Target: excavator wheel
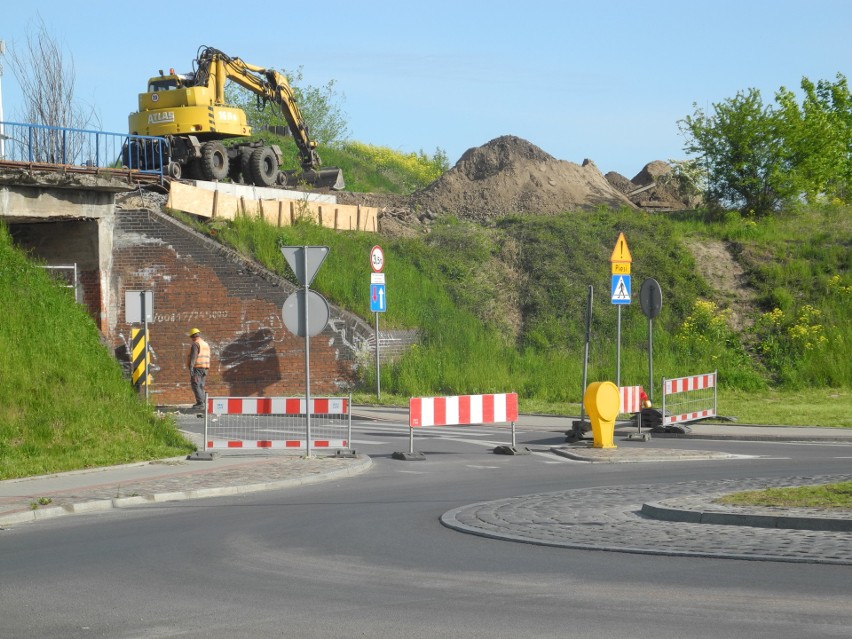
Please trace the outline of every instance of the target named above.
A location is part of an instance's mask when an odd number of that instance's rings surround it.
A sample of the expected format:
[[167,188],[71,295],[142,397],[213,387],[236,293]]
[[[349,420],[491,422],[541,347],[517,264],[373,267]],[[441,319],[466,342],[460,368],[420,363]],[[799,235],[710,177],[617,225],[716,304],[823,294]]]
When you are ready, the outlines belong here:
[[221,142],[207,142],[202,146],[201,169],[204,179],[212,181],[225,179],[228,175],[229,167],[229,161],[226,149]]
[[276,182],[279,170],[277,158],[273,150],[269,147],[261,147],[253,152],[249,162],[252,179],[255,185],[262,186],[273,186]]

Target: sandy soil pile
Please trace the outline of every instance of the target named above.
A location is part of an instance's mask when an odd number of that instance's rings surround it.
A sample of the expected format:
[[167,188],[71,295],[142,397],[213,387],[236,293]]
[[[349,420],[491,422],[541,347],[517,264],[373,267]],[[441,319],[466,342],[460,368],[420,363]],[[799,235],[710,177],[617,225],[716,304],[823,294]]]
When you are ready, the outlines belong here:
[[507,135],[495,139],[482,146],[469,149],[452,168],[431,184],[408,197],[346,192],[337,194],[340,203],[376,206],[380,208],[380,219],[383,232],[394,235],[422,232],[423,225],[443,215],[455,215],[463,219],[482,221],[510,214],[521,213],[553,215],[569,211],[594,209],[599,206],[638,208],[652,210],[681,210],[690,207],[669,179],[672,169],[668,163],[657,161],[649,163],[631,180],[614,172],[603,175],[591,160],[585,160],[582,165],[556,159],[533,144],[518,137]]
[[514,136],[504,136],[495,139],[482,146],[470,149],[459,159],[455,166],[426,188],[412,195],[412,206],[428,217],[446,214],[454,214],[465,219],[481,220],[514,213],[556,214],[577,209],[591,209],[601,205],[612,207],[633,206],[625,196],[612,187],[593,162],[586,160],[582,166],[570,162],[558,160],[531,143]]

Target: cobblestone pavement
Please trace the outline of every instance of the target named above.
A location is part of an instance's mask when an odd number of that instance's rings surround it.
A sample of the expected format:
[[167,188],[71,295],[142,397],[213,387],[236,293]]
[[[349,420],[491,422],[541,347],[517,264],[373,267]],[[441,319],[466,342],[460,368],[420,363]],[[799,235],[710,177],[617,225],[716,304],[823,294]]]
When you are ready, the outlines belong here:
[[[700,512],[707,511],[736,513],[736,508],[714,504],[712,500],[719,495],[746,490],[852,481],[852,475],[775,478],[774,479],[685,482],[666,485],[646,485],[580,489],[522,496],[464,506],[447,512],[441,518],[442,524],[459,531],[499,539],[570,548],[651,554],[852,565],[852,513],[810,509],[797,511],[800,518],[818,526],[820,518],[850,524],[845,530],[804,530],[737,525],[694,523],[653,519],[642,513],[643,504],[666,504],[673,510]],[[789,515],[790,509],[756,511],[751,508],[742,514]]]

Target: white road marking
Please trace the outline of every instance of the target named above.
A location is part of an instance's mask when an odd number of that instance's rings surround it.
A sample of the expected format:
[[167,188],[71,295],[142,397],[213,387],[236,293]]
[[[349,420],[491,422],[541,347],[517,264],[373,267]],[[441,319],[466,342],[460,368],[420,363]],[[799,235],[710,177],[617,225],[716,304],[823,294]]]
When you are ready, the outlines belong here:
[[551,452],[547,452],[533,451],[532,454],[538,456],[545,457],[548,459],[544,462],[547,463],[554,464],[559,463],[588,463],[566,457],[561,456]]

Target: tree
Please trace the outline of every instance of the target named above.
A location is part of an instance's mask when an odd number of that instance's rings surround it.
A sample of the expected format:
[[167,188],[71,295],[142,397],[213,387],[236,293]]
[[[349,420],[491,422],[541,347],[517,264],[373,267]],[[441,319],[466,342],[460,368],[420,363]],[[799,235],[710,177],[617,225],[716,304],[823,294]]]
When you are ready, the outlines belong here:
[[784,128],[784,136],[797,188],[810,203],[823,198],[849,202],[852,197],[852,99],[846,78],[838,73],[836,83],[822,80],[815,84],[806,78],[802,78],[801,87],[804,97],[801,107],[792,92],[782,87],[776,95]]
[[[28,32],[26,46],[20,50],[10,47],[9,59],[12,70],[21,88],[23,99],[23,114],[18,116],[23,122],[48,126],[81,129],[88,127],[96,117],[94,111],[84,112],[75,104],[74,93],[76,78],[74,70],[73,58],[66,59],[60,46],[48,32],[43,20],[39,17],[37,27]],[[79,135],[62,135],[58,130],[38,129],[33,142],[33,150],[36,161],[49,162],[62,162],[66,158],[75,158],[82,142]]]
[[746,93],[738,92],[736,97],[713,105],[713,115],[708,115],[695,105],[694,114],[678,122],[680,129],[688,137],[684,149],[688,154],[698,154],[698,165],[706,172],[707,184],[706,198],[711,206],[742,207],[747,213],[760,217],[772,212],[783,201],[792,195],[794,190],[787,168],[787,159],[778,114],[770,107],[764,106],[758,89],[749,89]]
[[[300,66],[297,71],[290,76],[283,70],[278,71],[287,77],[296,99],[296,103],[308,127],[310,137],[322,145],[332,145],[343,142],[348,134],[346,120],[339,103],[343,97],[337,93],[334,80],[329,81],[326,85],[320,88],[308,85],[303,88],[299,86],[303,79],[302,69]],[[231,104],[240,108],[246,112],[249,123],[256,131],[271,127],[286,127],[287,123],[277,106],[259,104],[256,95],[231,81],[226,85],[226,100]]]
[[792,92],[782,87],[776,94],[776,106],[763,106],[759,91],[752,89],[713,106],[713,115],[707,115],[699,108],[677,123],[687,139],[684,149],[691,154],[698,154],[698,165],[707,172],[707,202],[712,205],[741,207],[745,212],[759,217],[771,213],[782,203],[800,198],[812,202],[822,199],[852,202],[852,97],[845,77],[838,73],[836,82],[820,81],[815,84],[803,77],[801,87],[804,96],[801,106]]

